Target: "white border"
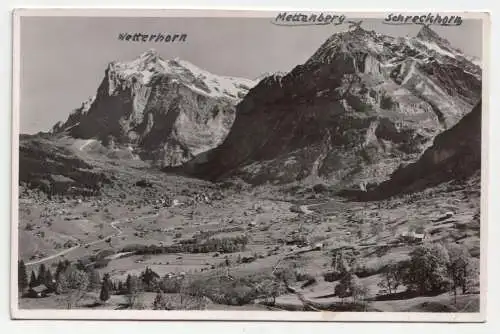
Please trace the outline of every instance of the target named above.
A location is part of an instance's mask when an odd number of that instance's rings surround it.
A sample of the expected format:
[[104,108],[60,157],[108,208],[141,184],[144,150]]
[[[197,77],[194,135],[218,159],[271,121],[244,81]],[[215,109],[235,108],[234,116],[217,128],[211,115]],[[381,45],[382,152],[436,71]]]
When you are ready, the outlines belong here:
[[264,10],[230,9],[202,9],[198,7],[189,9],[185,7],[173,9],[119,9],[99,8],[85,9],[63,8],[41,9],[16,9],[13,13],[13,87],[12,101],[13,113],[12,119],[11,184],[12,193],[11,204],[11,262],[10,307],[12,319],[43,319],[128,320],[190,320],[271,321],[348,321],[379,322],[383,321],[412,322],[484,322],[486,314],[487,273],[486,269],[487,257],[487,200],[489,196],[489,188],[487,183],[489,138],[487,133],[489,117],[489,98],[490,34],[491,24],[489,11],[438,11],[442,15],[460,14],[462,17],[482,19],[483,24],[482,130],[481,193],[481,238],[480,242],[481,256],[480,313],[427,313],[405,312],[293,312],[253,311],[171,311],[129,310],[30,310],[18,308],[17,276],[18,242],[18,193],[19,105],[20,71],[20,17],[25,16],[85,16],[108,17],[268,17],[274,17],[280,12],[313,12],[336,13],[359,17],[382,18],[389,13],[427,14],[430,10],[373,10],[368,12],[352,10],[316,9],[306,9],[281,7],[276,9],[268,8]]

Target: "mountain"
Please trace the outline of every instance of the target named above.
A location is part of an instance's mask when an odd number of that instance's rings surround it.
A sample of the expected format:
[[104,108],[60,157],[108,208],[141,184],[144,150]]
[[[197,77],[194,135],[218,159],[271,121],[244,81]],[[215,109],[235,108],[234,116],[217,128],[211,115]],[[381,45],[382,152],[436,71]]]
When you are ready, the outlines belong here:
[[[435,48],[434,45],[438,47],[437,51],[441,53],[448,54],[450,57],[455,58],[462,62],[462,66],[467,67],[467,61],[472,63],[477,66],[481,67],[481,61],[475,57],[464,55],[461,50],[453,47],[446,39],[442,38],[435,32],[427,26],[423,26],[417,35],[417,38],[431,48]],[[477,67],[467,68],[474,72],[477,70]]]
[[214,75],[197,67],[189,62],[177,59],[173,60],[163,60],[155,50],[149,50],[130,62],[111,62],[107,68],[96,95],[73,112],[64,123],[58,123],[53,128],[52,133],[66,133],[76,138],[89,139],[93,138],[98,139],[108,146],[123,145],[130,147],[144,160],[151,161],[160,166],[178,165],[198,154],[217,146],[226,136],[235,118],[235,106],[256,83],[252,80]]
[[47,134],[38,134],[36,135],[21,135],[19,141],[19,182],[30,188],[37,188],[50,195],[63,194],[69,194],[83,196],[92,196],[100,194],[103,185],[112,183],[111,179],[101,171],[97,170],[92,166],[76,155],[69,149],[63,145],[60,145]]
[[472,109],[481,96],[481,67],[472,62],[458,50],[454,49],[427,26],[415,37],[395,38],[359,28],[334,34],[317,50],[305,64],[297,66],[287,74],[269,76],[260,81],[237,106],[236,119],[228,135],[221,145],[196,157],[183,166],[182,172],[212,181],[235,175],[253,184],[269,182],[280,183],[311,179],[339,183],[356,183],[368,180],[383,181],[402,163],[412,162],[429,146],[436,135],[452,126]]
[[374,189],[367,192],[351,192],[360,199],[378,199],[385,198],[399,194],[416,192],[452,180],[465,180],[480,172],[481,168],[481,111],[482,106],[480,101],[470,113],[465,116],[453,127],[436,136],[432,146],[427,149],[417,161],[395,171],[388,180],[382,183]]
[[279,71],[275,72],[267,72],[263,73],[252,80],[257,83],[266,78],[276,76],[282,76],[286,75],[286,73]]

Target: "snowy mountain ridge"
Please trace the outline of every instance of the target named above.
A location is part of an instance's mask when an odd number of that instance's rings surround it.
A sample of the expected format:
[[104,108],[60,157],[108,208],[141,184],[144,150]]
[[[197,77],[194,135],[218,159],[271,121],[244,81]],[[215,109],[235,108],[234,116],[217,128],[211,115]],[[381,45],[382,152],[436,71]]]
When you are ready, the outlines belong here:
[[98,139],[105,145],[109,144],[134,148],[134,153],[156,165],[165,166],[180,164],[196,155],[212,148],[221,142],[227,134],[235,117],[235,107],[257,82],[247,79],[215,75],[194,65],[187,61],[178,59],[165,60],[152,48],[133,60],[125,62],[114,61],[109,63],[95,97],[83,103],[81,107],[73,111],[64,123],[60,122],[53,127],[53,133],[66,133],[76,138],[87,139]]
[[[253,80],[242,78],[216,75],[204,70],[189,62],[178,58],[170,60],[165,60],[160,57],[156,50],[150,49],[131,62],[112,62],[109,66],[110,70],[114,71],[119,78],[127,81],[136,80],[143,85],[150,85],[155,77],[159,75],[168,75],[182,83],[187,87],[199,93],[209,97],[226,98],[233,100],[238,100],[242,98],[246,92],[257,83]],[[192,83],[197,80],[198,85]],[[110,95],[113,89],[111,87]]]

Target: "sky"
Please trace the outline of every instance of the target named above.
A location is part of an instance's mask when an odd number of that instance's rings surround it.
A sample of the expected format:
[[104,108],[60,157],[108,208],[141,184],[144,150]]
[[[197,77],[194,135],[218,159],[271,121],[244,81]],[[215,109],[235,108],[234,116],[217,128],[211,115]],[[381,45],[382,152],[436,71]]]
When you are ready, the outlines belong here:
[[[102,80],[108,63],[115,60],[122,61],[132,60],[148,49],[156,49],[163,59],[184,59],[214,74],[249,78],[253,79],[267,72],[287,72],[297,65],[303,64],[331,34],[348,29],[348,25],[296,26],[280,26],[272,24],[269,18],[205,18],[139,17],[37,17],[27,16],[21,18],[20,33],[20,133],[32,133],[49,130],[56,122],[66,120],[69,114],[85,100],[94,95]],[[461,26],[431,26],[437,33],[450,41],[453,46],[462,50],[465,54],[482,58],[482,29],[480,20],[465,20]],[[130,42],[118,40],[119,33],[161,33],[166,34],[187,33],[186,43]],[[393,36],[416,36],[421,25],[384,25],[380,19],[363,19],[362,28]]]

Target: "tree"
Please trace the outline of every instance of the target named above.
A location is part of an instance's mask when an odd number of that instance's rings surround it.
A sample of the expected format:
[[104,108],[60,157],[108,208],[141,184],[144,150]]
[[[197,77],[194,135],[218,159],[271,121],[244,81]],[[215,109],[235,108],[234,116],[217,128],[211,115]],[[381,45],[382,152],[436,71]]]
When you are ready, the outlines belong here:
[[46,269],[45,265],[42,263],[39,267],[39,269],[37,279],[37,285],[43,284],[45,283],[44,281],[45,277]]
[[347,297],[353,296],[353,293],[356,286],[359,282],[359,278],[354,274],[350,272],[346,272],[342,277],[339,282],[335,287],[334,291],[337,296],[342,299],[342,301]]
[[101,287],[100,296],[101,297],[99,297],[102,302],[106,302],[110,297],[110,293],[109,292],[111,284],[109,276],[110,275],[106,273],[103,278]]
[[134,276],[129,275],[127,278],[127,295],[126,295],[128,303],[131,308],[142,308],[141,297],[142,286],[141,281],[138,277],[134,275]]
[[367,287],[363,285],[359,279],[356,275],[353,275],[353,276],[350,282],[350,286],[351,296],[353,300],[354,303],[362,302],[364,304],[368,291]]
[[403,273],[399,264],[392,262],[386,266],[385,270],[382,274],[382,280],[378,284],[379,287],[388,291],[389,294],[396,292],[398,287],[401,285],[403,278]]
[[26,267],[23,260],[19,260],[21,261],[18,261],[18,288],[19,292],[23,292],[28,288],[29,284],[29,282]]
[[56,268],[55,276],[56,282],[59,278],[59,276],[62,271],[64,271],[65,267],[64,269],[64,263],[60,261],[59,261]]
[[59,274],[59,278],[56,283],[56,293],[64,296],[64,300],[68,309],[70,309],[77,305],[78,303],[85,295],[89,285],[89,277],[87,273],[72,266],[68,266],[64,271]]
[[128,293],[130,293],[132,290],[132,276],[129,274],[128,273],[125,285],[126,291]]
[[449,254],[448,273],[451,283],[451,287],[454,293],[455,299],[455,305],[456,301],[457,291],[460,287],[464,295],[467,291],[468,285],[471,279],[475,274],[475,269],[472,262],[472,258],[467,248],[463,245],[455,244],[456,243],[451,243],[446,246]]
[[50,289],[52,290],[54,287],[53,277],[51,272],[50,269],[47,269],[45,272],[43,279],[43,283]]
[[148,290],[151,290],[153,285],[160,277],[158,274],[148,267],[146,267],[146,269],[142,272],[140,277],[145,286]]
[[120,293],[122,293],[124,289],[124,286],[122,281],[119,281],[118,283],[118,287],[117,291]]
[[448,277],[447,267],[449,262],[449,255],[447,250],[442,244],[425,244],[418,247],[411,252],[407,271],[404,276],[404,282],[410,290],[416,291],[422,294],[434,293],[439,292],[446,291],[450,283]]
[[32,269],[29,285],[29,287],[32,288],[38,285],[37,278],[37,277],[34,271]]
[[161,289],[159,289],[155,297],[153,304],[153,309],[156,310],[166,310],[167,308],[167,304],[164,293],[163,292]]
[[286,287],[283,281],[274,279],[268,279],[259,284],[258,289],[257,289],[259,294],[265,297],[266,301],[267,301],[269,297],[272,298],[272,305],[275,305],[277,297],[286,292]]
[[64,272],[60,272],[57,277],[55,287],[55,292],[58,294],[62,294],[66,292],[67,290],[68,285],[67,278]]
[[89,273],[89,290],[96,290],[100,288],[101,286],[101,280],[100,275],[98,271],[94,269],[91,269]]

